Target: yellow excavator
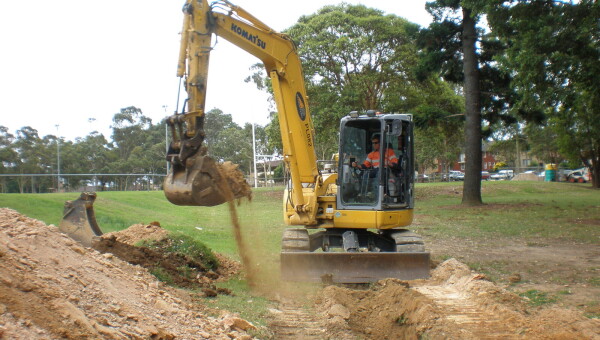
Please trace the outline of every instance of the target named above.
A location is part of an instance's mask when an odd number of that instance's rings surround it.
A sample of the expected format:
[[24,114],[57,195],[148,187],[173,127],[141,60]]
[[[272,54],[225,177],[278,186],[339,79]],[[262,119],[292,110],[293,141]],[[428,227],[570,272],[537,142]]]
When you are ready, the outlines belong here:
[[[172,166],[164,182],[164,193],[170,202],[177,205],[212,206],[250,195],[251,190],[237,166],[229,162],[219,163],[210,157],[204,144],[205,97],[207,89],[209,60],[213,36],[221,37],[261,60],[271,80],[279,118],[284,161],[291,178],[283,195],[283,215],[285,224],[296,227],[286,229],[282,235],[281,275],[286,280],[343,283],[364,283],[386,278],[413,279],[426,278],[429,274],[429,255],[420,236],[404,228],[412,223],[414,202],[413,123],[411,114],[386,114],[375,111],[351,112],[340,121],[339,150],[335,166],[326,170],[319,169],[314,146],[315,133],[308,104],[300,58],[293,42],[287,35],[277,32],[241,8],[225,0],[208,4],[207,0],[187,0],[183,8],[184,17],[177,73],[184,82],[188,96],[180,112],[166,118],[173,137],[166,156]],[[65,206],[65,229],[85,224],[94,198],[88,195]],[[89,223],[88,235],[98,235],[96,223]]]
[[[184,18],[177,75],[184,78],[188,98],[182,112],[168,118],[173,137],[167,157],[172,166],[163,186],[168,201],[178,205],[207,206],[217,205],[233,199],[249,195],[251,189],[233,164],[219,164],[209,157],[202,144],[205,134],[203,129],[209,62],[213,36],[221,37],[261,60],[271,80],[279,118],[284,161],[291,178],[283,198],[284,223],[297,228],[286,229],[282,238],[281,267],[282,277],[291,280],[314,281],[326,280],[347,283],[370,282],[389,277],[404,279],[426,278],[429,272],[429,256],[419,235],[402,228],[412,224],[414,203],[413,130],[412,116],[408,114],[384,114],[371,110],[364,112],[351,112],[341,120],[338,161],[330,173],[319,169],[314,146],[314,132],[300,59],[293,41],[287,35],[277,32],[241,8],[225,0],[209,3],[205,0],[187,0],[183,8]],[[361,166],[372,150],[381,157],[374,162],[385,166],[374,167]],[[385,158],[392,152],[395,160],[392,164]]]

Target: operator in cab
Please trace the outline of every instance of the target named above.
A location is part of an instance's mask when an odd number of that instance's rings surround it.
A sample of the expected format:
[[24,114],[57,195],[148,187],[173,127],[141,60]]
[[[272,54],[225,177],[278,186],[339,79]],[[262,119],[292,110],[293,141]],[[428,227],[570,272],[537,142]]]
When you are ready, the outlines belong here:
[[[380,158],[380,140],[378,136],[372,138],[373,151],[368,154],[366,159],[362,164],[358,165],[357,162],[352,162],[352,167],[357,168],[357,167],[364,170],[369,169],[379,168]],[[386,168],[387,167],[395,168],[398,164],[398,159],[394,152],[391,148],[386,148],[384,158]]]

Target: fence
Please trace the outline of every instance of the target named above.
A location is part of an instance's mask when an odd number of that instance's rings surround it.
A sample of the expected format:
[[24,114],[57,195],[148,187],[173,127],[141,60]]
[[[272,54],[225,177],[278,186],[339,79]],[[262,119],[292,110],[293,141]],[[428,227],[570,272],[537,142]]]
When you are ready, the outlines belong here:
[[[105,191],[139,191],[162,190],[162,183],[166,174],[42,174],[0,174],[0,193],[35,193],[58,192]],[[428,182],[446,182],[463,179],[453,177],[448,173],[438,173],[420,174],[416,173],[415,182],[421,183]],[[284,174],[284,177],[275,177],[271,174],[265,179],[263,175],[259,175],[256,181],[257,187],[269,187],[286,185],[290,175]],[[319,168],[323,173],[336,172],[335,162],[330,160],[318,161]],[[544,169],[539,167],[533,168],[521,168],[521,173],[531,172],[542,178]],[[566,174],[569,170],[560,168],[557,172],[557,181],[566,181]],[[254,187],[256,179],[252,176],[247,176],[246,180],[248,184]]]
[[[143,191],[162,190],[162,183],[166,174],[60,174],[60,177],[56,174],[0,174],[0,193],[40,193],[63,192],[102,191]],[[287,177],[276,178],[270,175],[266,181],[263,176],[258,176],[257,183],[259,187],[264,187],[283,186],[287,180]],[[253,176],[246,176],[246,180],[249,185],[254,186],[255,182]]]

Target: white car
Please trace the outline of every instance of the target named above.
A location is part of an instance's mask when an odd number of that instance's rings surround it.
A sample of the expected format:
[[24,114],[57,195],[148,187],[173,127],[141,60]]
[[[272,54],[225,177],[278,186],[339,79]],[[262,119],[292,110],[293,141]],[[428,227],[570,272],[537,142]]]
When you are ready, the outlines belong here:
[[501,170],[491,175],[491,179],[494,180],[509,180],[513,178],[514,176],[514,171],[512,170]]
[[460,181],[464,180],[464,173],[460,171],[450,171],[448,175],[449,180],[452,181]]

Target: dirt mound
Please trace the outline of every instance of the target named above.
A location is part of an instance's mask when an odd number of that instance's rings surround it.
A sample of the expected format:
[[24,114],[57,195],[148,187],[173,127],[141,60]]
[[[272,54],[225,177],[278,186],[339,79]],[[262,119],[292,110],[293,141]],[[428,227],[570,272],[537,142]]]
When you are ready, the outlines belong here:
[[[173,247],[173,243],[179,241],[168,237],[169,232],[161,228],[157,221],[149,225],[139,224],[133,225],[124,230],[105,234],[93,240],[92,247],[100,252],[114,255],[125,261],[135,265],[139,265],[158,275],[165,275],[168,282],[174,286],[186,288],[201,288],[206,295],[213,296],[218,293],[223,294],[231,294],[228,290],[215,287],[214,282],[224,280],[239,272],[240,267],[238,263],[220,255],[215,259],[197,258],[170,251]],[[152,241],[152,247],[143,245],[143,241]]]
[[0,209],[0,338],[13,339],[95,338],[110,339],[136,338],[143,339],[250,339],[245,331],[254,326],[233,315],[225,313],[218,317],[207,316],[198,307],[181,300],[175,290],[160,283],[142,267],[130,264],[109,253],[102,254],[92,248],[85,248],[59,232],[57,228],[26,217],[10,209]]
[[423,338],[440,339],[530,339],[534,338],[555,339],[600,339],[600,322],[584,318],[580,313],[562,309],[529,310],[520,297],[505,290],[486,280],[484,275],[471,273],[465,265],[451,258],[433,270],[431,279],[406,282],[394,279],[381,280],[366,291],[333,286],[324,289],[317,303],[320,307],[320,311],[328,321],[329,332],[333,333],[350,329],[356,334],[371,339],[419,339]]
[[522,173],[517,175],[511,179],[514,181],[543,181],[543,177],[539,177],[537,174],[533,173]]
[[111,237],[113,236],[119,242],[131,245],[135,245],[143,241],[158,241],[168,238],[169,232],[161,227],[159,222],[152,222],[149,224],[136,224],[132,225],[126,229],[120,231],[107,233],[103,235],[103,238]]
[[[149,224],[136,224],[131,226],[126,229],[120,231],[108,233],[102,236],[103,239],[110,239],[114,237],[117,242],[123,243],[129,245],[138,245],[144,241],[161,241],[167,239],[169,232],[161,227],[159,222],[152,222]],[[218,277],[213,280],[218,282],[226,280],[237,274],[241,271],[241,264],[238,262],[218,253],[214,253],[218,260],[219,266],[216,272]]]

